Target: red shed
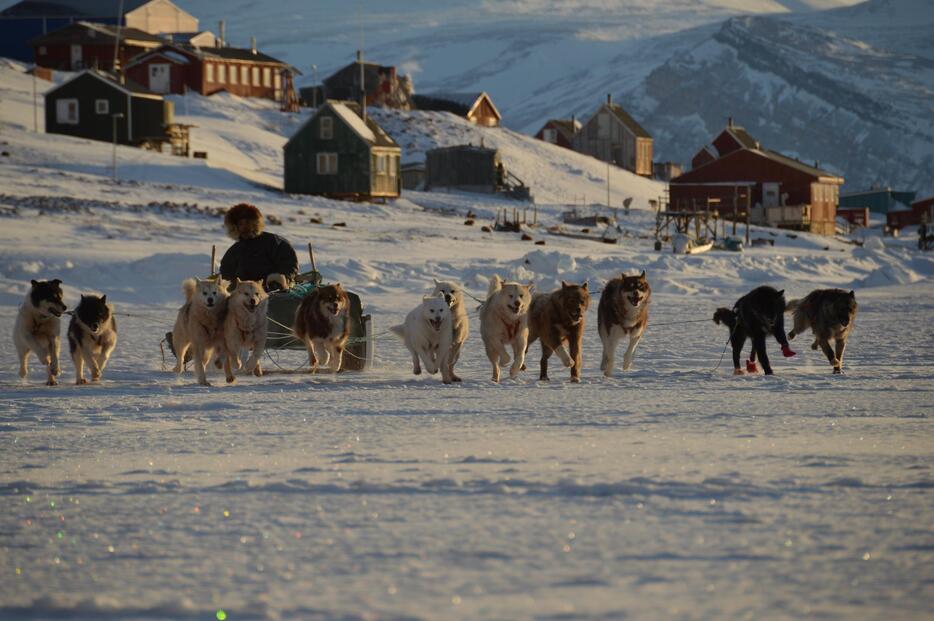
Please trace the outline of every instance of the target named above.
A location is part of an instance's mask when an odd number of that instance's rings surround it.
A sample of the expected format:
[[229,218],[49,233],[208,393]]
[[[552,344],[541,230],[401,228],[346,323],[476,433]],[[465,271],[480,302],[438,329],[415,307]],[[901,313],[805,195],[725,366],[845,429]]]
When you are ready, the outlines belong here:
[[[30,43],[34,51],[35,62],[37,66],[66,71],[74,71],[91,68],[111,71],[113,67],[117,26],[106,24],[79,21],[33,39]],[[158,47],[165,42],[157,36],[132,27],[121,27],[120,32],[120,42],[118,54],[119,61],[123,66],[132,57]]]
[[570,149],[573,149],[572,141],[574,136],[583,126],[573,117],[569,119],[554,119],[547,121],[539,131],[535,134],[535,138]]
[[720,212],[728,218],[734,208],[740,213],[750,206],[750,221],[756,224],[803,230],[829,235],[835,233],[835,219],[840,185],[844,184],[841,177],[772,151],[746,147],[733,150],[728,154],[673,179],[670,183],[671,208],[681,211],[705,208],[709,199],[718,199]]
[[159,48],[135,57],[128,63],[126,71],[128,77],[158,93],[184,94],[186,89],[204,95],[225,91],[240,96],[283,100],[284,90],[292,81],[283,79],[283,72],[296,72],[294,68],[283,62],[255,50],[226,47],[191,47],[179,45],[164,45]]
[[916,226],[924,222],[929,224],[934,223],[934,196],[911,203],[911,207],[907,209],[892,209],[887,212],[886,217],[888,226],[892,228],[903,228],[907,226]]

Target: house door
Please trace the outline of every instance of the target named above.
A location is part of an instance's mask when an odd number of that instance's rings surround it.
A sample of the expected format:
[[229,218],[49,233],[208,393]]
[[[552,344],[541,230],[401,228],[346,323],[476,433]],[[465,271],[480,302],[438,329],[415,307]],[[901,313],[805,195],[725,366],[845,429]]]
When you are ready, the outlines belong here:
[[767,208],[772,207],[777,207],[780,205],[779,198],[779,190],[780,184],[774,182],[762,183],[763,191],[763,206]]
[[158,93],[166,93],[170,92],[170,64],[153,64],[149,66],[149,87],[151,91]]
[[79,44],[74,44],[70,46],[71,54],[71,67],[74,71],[83,68],[82,55],[82,46]]

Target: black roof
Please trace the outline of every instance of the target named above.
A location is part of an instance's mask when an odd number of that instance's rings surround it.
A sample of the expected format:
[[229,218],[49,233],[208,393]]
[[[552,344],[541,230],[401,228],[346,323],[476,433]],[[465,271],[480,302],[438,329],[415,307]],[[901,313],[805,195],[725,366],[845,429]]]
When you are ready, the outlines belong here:
[[[24,0],[0,12],[0,16],[7,17],[110,17],[117,18],[118,4],[115,0]],[[123,5],[124,14],[152,2],[154,0],[124,0]]]
[[[102,42],[112,41],[116,39],[116,33],[117,27],[114,25],[79,21],[33,39],[32,44],[72,43],[91,40]],[[131,40],[144,41],[154,43],[161,43],[165,41],[160,37],[133,27],[120,27],[120,37],[122,41]]]
[[103,71],[89,69],[47,91],[46,96],[50,95],[61,87],[74,81],[82,78],[87,75],[97,79],[113,87],[124,91],[133,96],[140,96],[150,98],[164,99],[163,96],[150,90],[143,86],[127,78],[122,82],[111,73]]
[[231,60],[237,60],[272,63],[287,66],[287,63],[258,51],[254,53],[251,49],[245,48],[221,47],[185,47],[189,50],[207,56],[211,56]]

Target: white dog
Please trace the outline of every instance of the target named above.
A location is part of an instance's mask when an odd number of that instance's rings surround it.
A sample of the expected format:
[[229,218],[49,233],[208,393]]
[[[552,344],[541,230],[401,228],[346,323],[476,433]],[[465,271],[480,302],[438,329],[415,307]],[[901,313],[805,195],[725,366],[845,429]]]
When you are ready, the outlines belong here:
[[47,385],[57,385],[56,377],[61,373],[59,358],[61,341],[60,336],[60,318],[67,308],[63,301],[63,292],[61,288],[61,280],[55,279],[50,281],[31,281],[31,288],[19,310],[14,327],[14,342],[20,364],[19,377],[26,378],[28,370],[27,365],[29,353],[34,353],[47,369]]
[[430,375],[441,371],[443,383],[452,383],[449,360],[453,336],[452,319],[450,309],[443,297],[426,296],[420,305],[408,313],[404,324],[392,327],[390,331],[402,337],[413,358],[413,374],[420,375],[422,363]]
[[516,377],[524,364],[529,332],[528,319],[528,311],[531,304],[533,285],[525,285],[515,282],[503,282],[499,275],[494,275],[490,282],[487,298],[480,310],[481,336],[485,346],[487,355],[493,367],[492,380],[498,383],[500,379],[500,366],[510,363],[510,357],[506,349],[507,344],[512,347],[514,359],[510,371],[510,378]]
[[268,297],[260,283],[256,281],[241,281],[235,278],[232,284],[233,291],[227,301],[227,308],[223,328],[225,351],[224,369],[227,383],[235,382],[234,370],[241,369],[241,353],[243,349],[250,349],[250,354],[244,369],[247,374],[251,373],[259,377],[263,375],[259,361],[259,357],[265,349],[267,334],[267,319]]
[[178,375],[183,371],[186,352],[191,347],[193,351],[193,361],[198,381],[201,385],[209,385],[206,376],[206,368],[215,350],[224,351],[224,320],[227,306],[228,292],[228,283],[219,277],[215,280],[203,280],[194,277],[183,282],[183,291],[186,297],[186,302],[179,310],[172,334],[173,340],[173,347],[177,357],[177,362],[174,370]]
[[443,297],[451,309],[453,336],[451,352],[449,357],[450,375],[452,381],[457,382],[463,381],[455,374],[454,367],[458,360],[464,343],[468,339],[469,329],[469,322],[465,305],[463,289],[454,282],[434,280],[435,287],[431,295]]

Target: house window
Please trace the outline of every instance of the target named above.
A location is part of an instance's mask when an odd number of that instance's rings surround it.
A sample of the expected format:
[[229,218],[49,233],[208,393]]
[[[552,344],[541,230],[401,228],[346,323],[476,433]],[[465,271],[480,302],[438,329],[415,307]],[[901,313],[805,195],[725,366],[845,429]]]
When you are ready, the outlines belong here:
[[277,91],[281,89],[281,76],[279,72],[277,71],[274,75],[274,87]]
[[338,163],[337,154],[335,153],[317,153],[317,174],[322,175],[332,175],[337,174]]
[[249,79],[249,67],[244,65],[240,69],[240,80],[243,85],[249,85],[250,80]]
[[77,99],[62,99],[57,101],[56,106],[56,119],[59,124],[64,124],[77,125],[79,122],[79,105]]
[[238,85],[238,72],[236,66],[230,66],[230,84],[234,85]]
[[95,112],[98,114],[109,114],[109,101],[105,99],[97,99],[95,102]]
[[556,144],[557,140],[557,133],[556,129],[549,128],[543,131],[543,140],[549,143]]
[[260,73],[259,68],[254,66],[252,69],[252,86],[260,86]]
[[333,118],[329,116],[325,116],[320,119],[320,139],[329,140],[333,138]]
[[389,175],[394,177],[398,175],[398,168],[399,158],[392,156],[388,156],[389,166]]
[[387,172],[387,161],[386,163],[387,156],[384,154],[378,154],[374,156],[376,164],[375,168],[378,175],[385,175]]
[[217,68],[218,82],[222,84],[226,83],[226,65],[219,64]]
[[205,63],[206,78],[206,82],[214,83],[214,65],[210,63]]
[[271,70],[269,67],[263,67],[263,87],[272,87],[272,83]]
[[39,55],[45,55],[47,54],[47,50],[46,46],[39,46]]

